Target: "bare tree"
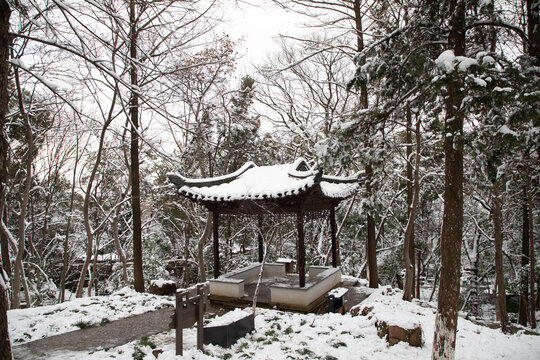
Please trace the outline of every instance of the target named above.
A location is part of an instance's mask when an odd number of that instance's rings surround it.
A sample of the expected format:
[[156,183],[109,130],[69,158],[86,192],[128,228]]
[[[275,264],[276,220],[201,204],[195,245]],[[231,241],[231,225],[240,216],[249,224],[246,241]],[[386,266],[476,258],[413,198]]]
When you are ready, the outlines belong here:
[[[3,225],[3,212],[5,200],[5,182],[7,178],[7,158],[8,144],[4,127],[8,105],[8,77],[9,69],[8,65],[10,40],[9,33],[9,28],[11,11],[7,1],[1,0],[0,3],[0,223],[1,231],[0,236],[2,243],[1,251],[3,263],[7,260],[9,266],[9,255],[8,243],[7,234]],[[2,266],[0,266],[0,359],[4,360],[8,360],[12,359],[11,346],[7,319],[8,301],[8,289],[5,282],[4,274],[6,274]]]
[[[92,188],[96,174],[101,163],[101,159],[108,127],[114,119],[114,111],[118,89],[117,87],[109,110],[109,114],[102,127],[99,138],[99,143],[95,162],[92,171],[90,175],[85,193],[84,203],[83,207],[84,223],[87,236],[87,241],[86,256],[79,279],[76,294],[79,298],[83,296],[85,282],[88,270],[93,253],[94,243],[94,236],[96,229],[93,229],[90,222],[90,203],[92,196]],[[90,292],[91,288],[89,287],[88,291]]]

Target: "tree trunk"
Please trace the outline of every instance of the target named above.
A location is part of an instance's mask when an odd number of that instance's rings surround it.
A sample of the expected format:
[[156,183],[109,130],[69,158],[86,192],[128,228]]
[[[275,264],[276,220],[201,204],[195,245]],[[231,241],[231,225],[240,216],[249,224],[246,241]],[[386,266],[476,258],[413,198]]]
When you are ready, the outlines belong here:
[[130,56],[131,60],[130,69],[131,90],[130,109],[131,131],[131,144],[130,153],[131,163],[132,207],[133,229],[133,255],[134,277],[134,284],[136,292],[144,292],[144,281],[142,257],[142,227],[141,216],[140,193],[139,151],[139,114],[138,77],[136,64],[138,35],[135,0],[130,0]]
[[[412,161],[413,144],[412,143],[412,118],[409,104],[407,104],[406,111],[407,124],[406,135],[406,148],[407,164],[406,168],[407,184],[407,214],[410,222],[411,217],[411,210],[413,202],[414,193],[413,189],[414,183]],[[412,267],[412,289],[415,289],[415,276],[414,272],[415,266],[415,244],[414,221],[414,216],[413,219],[413,228],[409,235],[408,251],[410,262],[410,267]],[[415,293],[411,292],[411,297],[413,297]],[[406,282],[405,289],[407,289],[407,281]],[[405,278],[407,279],[407,273]]]
[[[96,290],[93,295],[97,295],[97,282],[96,278],[98,273],[98,251],[100,247],[100,236],[99,232],[96,238],[96,244],[95,249],[93,255],[92,267],[91,268],[90,277],[87,289],[87,294],[89,297],[92,296],[92,285],[93,287],[96,283]],[[97,218],[97,213],[96,215],[96,220]]]
[[467,242],[464,242],[464,246],[467,256],[469,262],[468,266],[464,267],[464,275],[466,284],[468,284],[468,292],[466,303],[463,305],[462,310],[467,308],[470,309],[470,313],[474,315],[478,315],[478,282],[478,268],[479,254],[478,247],[480,239],[480,234],[476,235],[478,236],[473,236],[472,239],[473,243],[471,248]]
[[[458,312],[459,310],[461,250],[463,215],[463,125],[464,115],[460,110],[462,96],[459,91],[461,85],[455,74],[448,74],[446,88],[445,121],[443,133],[444,139],[445,167],[444,203],[441,242],[441,267],[438,300],[438,309],[435,324],[432,359],[454,359]],[[449,5],[451,14],[449,40],[449,44],[456,56],[465,56],[465,1],[452,0]]]
[[120,210],[119,206],[115,211],[115,216],[113,217],[112,228],[114,239],[114,243],[119,256],[120,260],[122,264],[122,277],[125,284],[129,283],[128,282],[127,267],[127,260],[119,238],[118,219]]
[[530,189],[530,169],[528,169],[527,174],[527,196],[529,231],[529,273],[530,277],[529,282],[530,287],[529,292],[529,302],[530,320],[531,328],[536,328],[536,323],[535,312],[536,308],[535,293],[535,285],[536,281],[535,276],[535,264],[534,241],[534,226],[533,222],[532,197]]
[[[76,154],[76,159],[73,170],[73,174],[71,190],[70,198],[69,213],[67,217],[66,234],[63,249],[63,263],[61,279],[61,289],[59,299],[60,304],[65,301],[65,286],[67,273],[68,263],[69,240],[71,220],[74,204],[75,187],[76,177],[76,173],[77,165],[79,157]],[[77,140],[77,150],[78,152],[78,137]]]
[[[530,185],[531,174],[530,173],[529,158],[527,154],[526,160],[527,164],[526,179],[526,191],[528,211],[529,241],[529,284],[530,288],[529,301],[530,323],[532,328],[536,328],[535,309],[536,309],[535,292],[534,286],[536,282],[535,275],[534,240],[533,212]],[[532,57],[535,66],[540,67],[540,2],[533,0],[526,0],[527,30],[527,34],[530,42],[526,48],[528,55]]]
[[[24,107],[22,90],[20,86],[19,78],[17,68],[14,71],[18,97],[19,110],[25,124],[25,133],[26,141],[28,146],[26,164],[26,177],[24,191],[22,198],[18,222],[18,245],[17,254],[15,262],[13,282],[13,298],[12,307],[16,309],[20,307],[20,286],[21,276],[24,277],[23,260],[25,249],[25,230],[26,224],[25,220],[27,207],[29,202],[29,196],[32,179],[32,169],[34,146],[34,138],[31,124]],[[27,306],[30,307],[31,303],[28,292],[25,287],[26,298]]]
[[[419,174],[420,152],[420,120],[417,119],[415,132],[416,138],[416,143],[415,166],[413,183],[414,181],[414,192],[413,197],[411,200],[409,211],[409,217],[405,233],[404,244],[405,278],[403,300],[411,301],[414,293],[414,269],[415,265],[414,260],[414,226],[416,214],[416,211],[419,199]],[[408,163],[410,163],[410,156],[408,159]],[[411,253],[413,254],[411,258]]]
[[[7,311],[9,306],[8,301],[8,288],[5,282],[3,268],[0,264],[0,360],[12,360],[11,345],[9,334],[8,322],[7,315]],[[4,4],[0,4],[0,8],[1,6]]]
[[527,197],[527,189],[524,185],[524,197],[522,207],[522,245],[520,277],[520,303],[518,323],[523,326],[527,326],[528,318],[528,280],[529,274],[528,270],[529,258],[529,215]]
[[[0,0],[0,223],[3,219],[5,198],[5,182],[7,182],[7,163],[8,143],[5,134],[4,124],[6,123],[6,116],[9,98],[8,91],[8,78],[9,68],[8,64],[10,39],[9,34],[9,23],[11,12],[10,8],[5,0]],[[12,356],[7,317],[8,303],[8,289],[4,277],[4,268],[0,265],[0,360],[11,360]],[[11,276],[11,270],[9,256],[8,234],[1,231],[0,235],[2,256],[2,263],[7,265],[6,270],[9,270],[8,275]]]
[[213,223],[212,221],[213,217],[213,213],[209,212],[207,216],[206,224],[203,233],[199,239],[197,247],[197,259],[199,270],[200,282],[206,282],[206,273],[204,259],[204,247],[206,243],[210,237],[213,227]]
[[[366,254],[368,279],[370,288],[378,288],[378,275],[376,251],[376,236],[375,221],[373,216],[369,211],[366,217],[367,225]],[[357,47],[358,52],[361,52],[364,48],[362,21],[362,15],[360,9],[361,0],[354,0],[354,14],[356,31]],[[372,182],[373,180],[373,168],[369,160],[365,165],[365,173],[366,195],[370,199],[373,194]],[[369,105],[367,87],[365,83],[360,84],[360,104],[363,109],[367,109]],[[369,147],[370,145],[371,128],[368,124],[365,135],[365,146]]]
[[[9,94],[8,91],[8,83],[9,65],[7,61],[9,58],[9,50],[11,41],[9,34],[9,22],[11,11],[9,6],[6,0],[0,0],[0,222],[4,221],[4,207],[6,195],[6,185],[8,177],[8,150],[9,146],[5,132],[6,116],[8,109]],[[11,266],[9,254],[9,234],[5,231],[4,227],[0,225],[0,248],[2,255],[2,264],[9,277],[11,277]]]
[[502,234],[502,207],[500,195],[500,186],[497,181],[493,186],[493,212],[492,212],[494,227],[495,253],[496,282],[497,286],[497,299],[498,303],[499,319],[501,323],[501,330],[506,333],[508,318],[506,304],[505,283],[503,270],[502,245],[503,241]]
[[92,257],[93,249],[94,232],[91,226],[89,216],[89,208],[92,188],[95,177],[100,164],[103,150],[106,132],[113,119],[112,113],[115,106],[116,100],[118,93],[118,89],[116,86],[111,105],[108,118],[106,119],[100,134],[100,139],[95,162],[91,173],[88,182],[83,205],[83,220],[87,237],[87,245],[85,262],[83,264],[76,292],[76,297],[79,298],[83,297],[84,285],[90,262]]
[[526,0],[527,24],[527,31],[529,40],[529,44],[526,48],[528,54],[534,59],[533,61],[535,66],[540,66],[540,26],[537,24],[540,24],[540,2],[533,0]]
[[184,287],[188,289],[190,281],[189,276],[189,254],[190,256],[189,249],[189,231],[190,227],[188,222],[185,227],[185,235],[184,256]]

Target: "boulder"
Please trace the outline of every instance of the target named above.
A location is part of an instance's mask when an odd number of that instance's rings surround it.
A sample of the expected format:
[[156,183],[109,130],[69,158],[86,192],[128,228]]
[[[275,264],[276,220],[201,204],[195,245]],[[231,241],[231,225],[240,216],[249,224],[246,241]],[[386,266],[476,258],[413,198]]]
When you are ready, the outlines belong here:
[[363,315],[361,316],[366,316],[372,311],[374,307],[367,306],[363,307],[359,306],[354,306],[350,311],[351,315],[354,316]]
[[175,293],[177,288],[175,282],[171,280],[166,280],[161,279],[157,280],[152,280],[149,288],[149,292],[152,294],[159,295],[170,295]]
[[411,346],[420,347],[422,346],[422,331],[420,327],[416,327],[411,329],[407,329],[396,325],[389,325],[384,321],[376,321],[377,333],[380,338],[385,337],[390,346],[394,345],[401,341],[406,342]]

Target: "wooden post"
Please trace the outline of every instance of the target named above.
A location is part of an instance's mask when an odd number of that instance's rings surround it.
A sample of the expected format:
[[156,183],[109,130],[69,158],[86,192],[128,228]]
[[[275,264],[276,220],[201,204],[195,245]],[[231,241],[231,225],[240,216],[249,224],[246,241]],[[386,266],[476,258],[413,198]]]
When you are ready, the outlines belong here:
[[258,259],[259,263],[262,263],[263,261],[264,250],[263,247],[263,238],[262,234],[263,226],[263,219],[262,214],[258,216]]
[[337,247],[336,230],[335,209],[332,207],[330,210],[330,216],[329,214],[330,219],[331,237],[331,246],[332,260],[332,264],[333,268],[338,266],[337,255]]
[[298,252],[297,256],[298,260],[299,284],[300,287],[305,287],[305,255],[304,232],[304,213],[303,204],[300,204],[298,209],[297,216],[298,245]]
[[189,290],[176,293],[176,307],[173,324],[176,330],[176,355],[183,355],[183,329],[192,327],[197,322],[197,349],[203,350],[204,342],[204,326],[203,319],[206,308],[206,299],[208,295],[208,286],[204,284],[198,285],[196,291],[198,293],[190,298],[190,292]]
[[217,278],[216,279],[220,276],[220,272],[219,249],[219,214],[216,210],[213,213],[213,246],[214,268],[214,278]]

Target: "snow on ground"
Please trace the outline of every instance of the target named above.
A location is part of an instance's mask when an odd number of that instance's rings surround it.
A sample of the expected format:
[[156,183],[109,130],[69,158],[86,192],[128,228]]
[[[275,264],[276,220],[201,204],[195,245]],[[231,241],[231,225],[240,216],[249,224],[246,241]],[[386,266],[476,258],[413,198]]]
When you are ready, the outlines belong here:
[[[196,350],[196,328],[184,329],[184,357],[175,357],[175,334],[173,330],[108,350],[100,349],[91,353],[61,352],[51,355],[56,359],[70,359],[78,357],[86,359],[155,359],[152,350],[161,350],[158,359],[162,360],[183,359],[270,359],[274,360],[297,359],[367,359],[371,360],[404,359],[430,359],[431,353],[435,314],[432,305],[420,302],[405,302],[401,300],[402,292],[388,287],[384,287],[377,290],[362,303],[361,307],[374,307],[367,316],[357,316],[334,314],[317,315],[292,313],[274,310],[258,309],[255,320],[256,331],[241,339],[229,349],[211,345],[206,345],[203,352]],[[528,359],[535,360],[540,358],[540,336],[526,335],[520,331],[515,335],[505,335],[498,330],[476,325],[467,320],[460,318],[458,324],[456,359]],[[401,343],[390,347],[385,340],[378,337],[375,325],[377,319],[400,325],[421,325],[423,332],[423,347],[417,348]],[[34,321],[38,324],[44,315],[34,316]],[[22,332],[18,324],[13,326],[16,332]],[[78,321],[77,315],[72,313],[73,321]],[[101,300],[105,302],[105,298],[91,298],[95,301]],[[101,317],[89,313],[95,320]],[[70,322],[66,316],[63,321]]]
[[123,318],[175,305],[174,296],[166,297],[143,293],[138,293],[126,286],[109,296],[96,296],[76,299],[61,304],[25,309],[8,310],[8,322],[11,341],[15,345],[91,326],[95,326]]

